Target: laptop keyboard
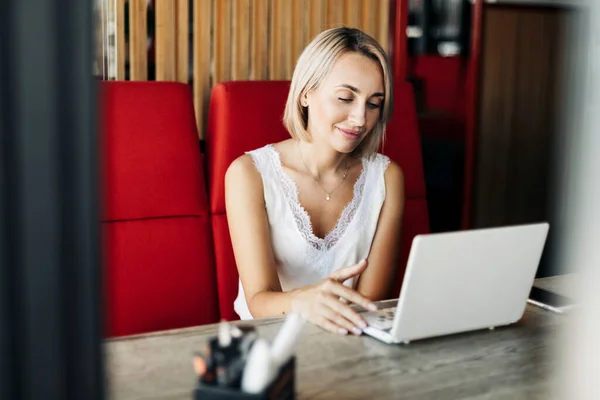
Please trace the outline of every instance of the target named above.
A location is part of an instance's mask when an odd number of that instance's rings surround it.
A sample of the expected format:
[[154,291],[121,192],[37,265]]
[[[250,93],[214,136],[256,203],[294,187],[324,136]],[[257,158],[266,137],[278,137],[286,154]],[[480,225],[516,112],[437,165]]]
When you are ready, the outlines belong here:
[[361,314],[369,326],[382,330],[388,330],[392,328],[396,307],[387,308],[375,311],[376,312],[365,312],[361,313]]

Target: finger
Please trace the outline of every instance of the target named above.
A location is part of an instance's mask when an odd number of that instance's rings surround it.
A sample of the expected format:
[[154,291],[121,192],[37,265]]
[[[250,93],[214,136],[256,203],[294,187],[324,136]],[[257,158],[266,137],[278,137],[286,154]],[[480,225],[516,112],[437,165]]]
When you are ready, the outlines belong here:
[[334,323],[330,320],[328,319],[324,316],[320,316],[316,322],[315,321],[316,325],[320,326],[326,330],[330,332],[335,333],[341,335],[346,335],[348,334],[348,330]]
[[[350,288],[335,280],[330,279],[324,283],[324,289],[338,297],[344,298],[346,302],[350,302],[361,306],[371,311],[376,311],[377,307],[372,301],[355,290]],[[339,304],[344,304],[343,303],[338,300]]]
[[347,305],[340,302],[333,298],[323,299],[326,306],[332,310],[327,312],[327,317],[334,322],[350,331],[356,335],[362,334],[363,329],[367,327],[367,324],[363,317]]
[[[342,305],[334,297],[329,297],[328,299],[324,299],[321,303],[321,307],[318,311],[319,313],[331,322],[349,332],[351,332],[356,335],[362,334],[362,326],[366,327],[366,323],[357,315],[352,315],[352,311],[342,310],[338,311],[336,308]],[[345,316],[355,317],[356,323]]]
[[338,281],[342,282],[346,280],[363,272],[367,265],[367,260],[362,260],[356,264],[346,267],[342,268],[331,273],[329,277]]

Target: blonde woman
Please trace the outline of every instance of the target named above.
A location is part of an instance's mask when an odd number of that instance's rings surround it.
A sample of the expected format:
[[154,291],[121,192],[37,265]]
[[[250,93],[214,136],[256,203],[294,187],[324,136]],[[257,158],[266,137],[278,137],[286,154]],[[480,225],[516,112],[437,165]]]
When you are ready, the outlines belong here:
[[374,301],[391,297],[398,260],[398,248],[404,204],[404,182],[401,167],[377,152],[393,109],[393,86],[388,59],[383,49],[373,38],[356,29],[336,28],[320,33],[301,54],[294,72],[283,121],[292,138],[250,152],[236,159],[229,168],[225,177],[226,209],[232,242],[240,279],[239,293],[233,307],[242,319],[280,315],[294,310],[315,324],[338,334],[361,334],[366,324],[363,318],[351,308],[349,302],[374,310]]

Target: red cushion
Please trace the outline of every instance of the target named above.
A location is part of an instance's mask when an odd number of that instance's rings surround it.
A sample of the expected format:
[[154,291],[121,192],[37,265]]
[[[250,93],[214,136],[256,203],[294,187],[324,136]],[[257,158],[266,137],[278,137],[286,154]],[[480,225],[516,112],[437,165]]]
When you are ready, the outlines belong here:
[[426,195],[426,189],[423,166],[421,146],[414,96],[412,86],[406,82],[395,85],[395,103],[393,116],[387,128],[386,139],[381,152],[388,156],[402,167],[405,178],[405,195],[406,199],[403,220],[400,255],[400,263],[396,278],[396,282],[393,296],[397,297],[400,290],[413,238],[418,234],[429,233],[429,220]]
[[233,302],[237,295],[238,287],[238,275],[229,234],[225,212],[224,176],[231,162],[247,151],[290,138],[282,123],[282,119],[290,83],[289,81],[235,81],[219,83],[213,87],[211,95],[206,141],[209,191],[214,234],[214,248],[218,287],[218,292],[221,317],[230,320],[239,319],[233,308]]
[[206,141],[210,203],[211,210],[213,214],[225,213],[224,182],[224,177],[228,167],[235,159],[246,152],[263,146],[267,144],[282,141],[290,137],[282,123],[283,114],[290,85],[290,81],[235,81],[220,83],[214,86],[211,93]]
[[105,281],[108,324],[107,336],[115,336],[218,322],[218,310],[210,218],[202,162],[196,128],[190,88],[185,84],[160,82],[103,82],[101,88],[104,109],[103,120],[103,212],[102,221],[106,275]]
[[[233,160],[246,152],[290,137],[282,124],[282,118],[289,87],[289,81],[237,81],[217,84],[212,91],[206,140],[211,213],[213,222],[215,256],[221,317],[228,319],[238,319],[232,307],[238,290],[238,276],[234,258],[225,214],[224,181],[225,172]],[[395,111],[383,151],[403,167],[406,181],[406,215],[404,219],[401,262],[398,275],[397,288],[399,288],[403,275],[409,248],[415,234],[429,232],[425,186],[415,107],[411,86],[403,83],[396,88],[396,100]]]
[[195,184],[204,181],[200,152],[190,88],[185,84],[166,82],[104,82],[102,92],[107,109],[103,123],[105,131],[109,134],[105,139],[105,172],[107,180],[104,209],[104,220],[112,220],[183,215],[201,215],[206,213],[207,199],[205,186]]
[[108,327],[108,336],[119,336],[212,323],[218,321],[214,271],[214,262],[212,258],[212,239],[206,232],[210,232],[209,216],[195,217],[173,217],[103,223],[105,259],[108,274],[106,283]]
[[217,267],[217,284],[219,300],[220,317],[229,320],[235,320],[239,319],[233,308],[233,302],[237,296],[239,276],[237,271],[233,249],[231,244],[228,224],[226,214],[222,213],[217,215],[212,215],[212,225],[214,236],[214,243],[215,259]]

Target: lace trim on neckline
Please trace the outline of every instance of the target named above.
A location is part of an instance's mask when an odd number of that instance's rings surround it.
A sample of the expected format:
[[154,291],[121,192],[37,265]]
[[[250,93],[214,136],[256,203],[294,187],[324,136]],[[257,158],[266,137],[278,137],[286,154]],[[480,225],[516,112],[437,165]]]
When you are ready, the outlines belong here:
[[313,227],[308,213],[300,203],[298,189],[294,180],[285,172],[278,151],[271,145],[267,145],[272,157],[269,158],[273,165],[273,170],[278,178],[285,197],[290,207],[297,227],[302,237],[314,248],[318,250],[325,251],[329,250],[334,247],[345,233],[353,220],[361,202],[363,195],[366,178],[367,163],[362,158],[362,169],[360,174],[354,185],[353,192],[353,198],[344,208],[335,226],[324,238],[320,238],[315,235],[313,231]]

